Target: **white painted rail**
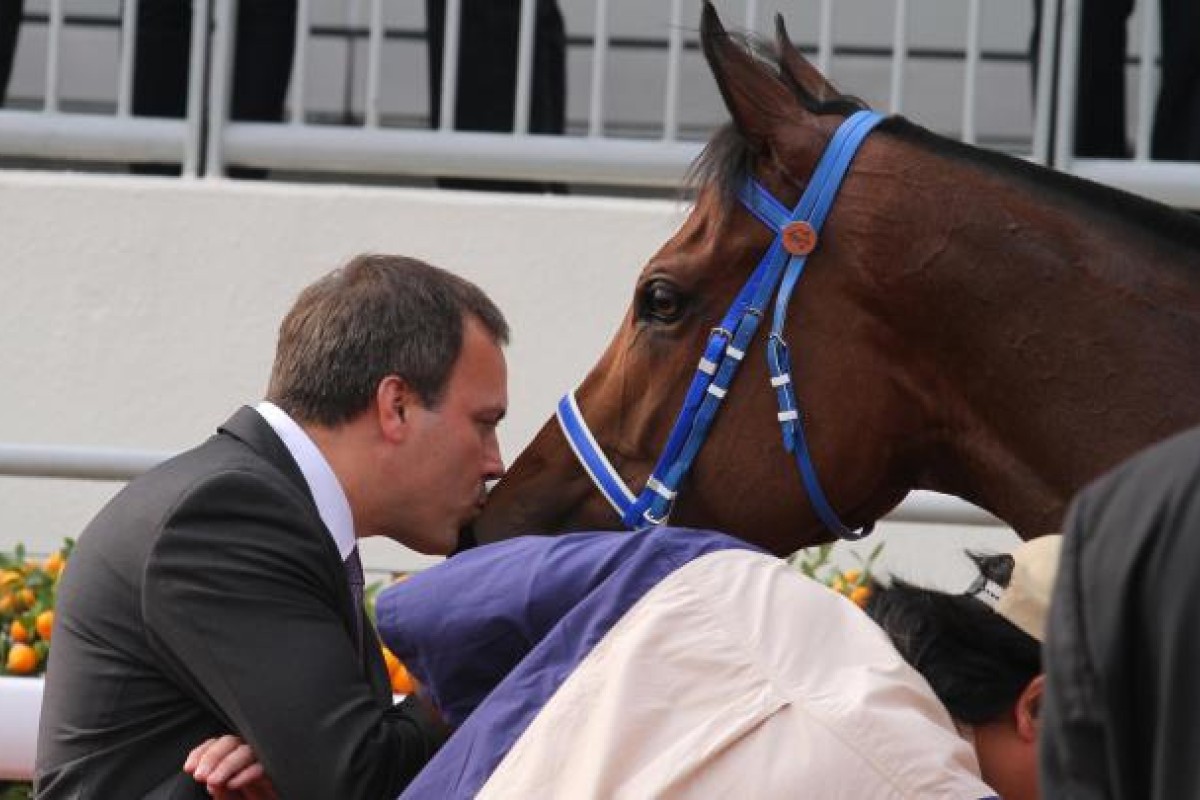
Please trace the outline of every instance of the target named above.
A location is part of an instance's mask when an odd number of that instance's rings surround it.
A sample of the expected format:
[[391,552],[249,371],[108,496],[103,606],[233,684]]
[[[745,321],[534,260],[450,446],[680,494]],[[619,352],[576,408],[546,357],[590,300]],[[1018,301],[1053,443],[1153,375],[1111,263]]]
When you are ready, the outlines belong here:
[[[171,457],[172,453],[160,451],[108,448],[13,444],[0,444],[0,476],[110,481],[127,481]],[[917,491],[912,493],[900,506],[887,517],[887,521],[939,524],[995,526],[1003,524],[986,511],[953,497],[930,492]]]

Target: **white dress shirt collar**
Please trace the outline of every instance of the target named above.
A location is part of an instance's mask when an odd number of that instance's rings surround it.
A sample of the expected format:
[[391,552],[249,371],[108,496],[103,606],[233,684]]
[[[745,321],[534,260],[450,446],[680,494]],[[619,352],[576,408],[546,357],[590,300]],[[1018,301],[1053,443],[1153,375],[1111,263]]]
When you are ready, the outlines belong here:
[[296,462],[314,499],[319,515],[332,537],[343,561],[349,556],[356,546],[356,541],[352,511],[344,490],[332,468],[317,446],[304,430],[285,412],[273,403],[264,400],[256,405],[255,409],[277,434]]

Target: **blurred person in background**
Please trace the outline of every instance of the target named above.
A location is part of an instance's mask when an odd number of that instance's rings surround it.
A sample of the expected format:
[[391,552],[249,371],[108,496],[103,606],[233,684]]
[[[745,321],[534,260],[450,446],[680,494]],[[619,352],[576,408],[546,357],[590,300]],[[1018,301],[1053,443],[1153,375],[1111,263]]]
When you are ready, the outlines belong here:
[[[229,118],[236,121],[282,122],[294,52],[297,0],[243,0],[237,3],[236,32]],[[133,96],[133,113],[138,116],[184,118],[187,106],[191,42],[192,0],[140,0],[138,5]],[[179,175],[179,164],[139,164],[131,169],[136,174]],[[265,178],[267,170],[230,166],[228,176],[238,178]]]
[[[1131,153],[1127,137],[1126,88],[1127,24],[1134,7],[1134,0],[1082,0],[1078,61],[1074,154],[1081,157],[1127,158]],[[1200,4],[1193,0],[1141,0],[1161,3],[1161,78],[1151,141],[1152,159],[1200,161]],[[1037,71],[1043,0],[1035,0],[1031,50],[1035,76]]]
[[6,101],[8,83],[11,76],[11,70],[15,54],[22,19],[25,0],[0,0],[0,106],[4,105]]
[[[512,132],[514,123],[519,49],[521,0],[462,0],[454,116],[454,130],[488,132]],[[556,0],[526,0],[535,4],[530,105],[528,131],[537,134],[562,134],[565,129],[566,101],[566,37],[564,21]],[[440,115],[446,0],[426,0],[431,116],[431,127],[438,128]],[[448,188],[527,192],[564,191],[560,184],[522,181],[478,180],[439,178],[439,185]]]

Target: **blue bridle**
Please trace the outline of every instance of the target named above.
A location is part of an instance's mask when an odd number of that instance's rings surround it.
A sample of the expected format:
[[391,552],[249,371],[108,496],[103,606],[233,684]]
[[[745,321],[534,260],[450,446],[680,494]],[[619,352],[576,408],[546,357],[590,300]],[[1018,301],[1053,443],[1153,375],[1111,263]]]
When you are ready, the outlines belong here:
[[752,339],[768,302],[774,297],[774,317],[766,348],[771,383],[776,393],[784,448],[794,455],[804,485],[817,516],[827,528],[841,538],[856,539],[870,532],[870,526],[856,532],[845,526],[823,493],[810,455],[792,382],[790,359],[783,331],[790,299],[850,165],[863,140],[884,117],[872,111],[859,111],[843,122],[823,154],[807,188],[794,209],[789,210],[751,176],[741,188],[738,199],[777,236],[730,307],[719,326],[713,329],[666,445],[642,492],[635,497],[600,449],[580,412],[573,391],[562,398],[557,409],[558,421],[580,463],[629,529],[661,525],[667,520],[680,485],[703,444],[717,412]]

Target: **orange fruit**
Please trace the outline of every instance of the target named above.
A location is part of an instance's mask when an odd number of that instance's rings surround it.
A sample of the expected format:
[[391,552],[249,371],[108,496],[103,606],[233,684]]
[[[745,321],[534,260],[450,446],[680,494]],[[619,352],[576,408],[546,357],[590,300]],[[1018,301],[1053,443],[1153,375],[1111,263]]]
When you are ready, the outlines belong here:
[[386,647],[381,647],[393,692],[397,694],[412,694],[416,688],[416,682],[401,661]]
[[46,641],[50,641],[54,618],[54,614],[53,610],[46,610],[37,616],[35,623],[35,628],[39,637]]
[[0,614],[5,614],[9,613],[14,609],[16,599],[14,593],[5,593],[0,599]]
[[871,593],[870,589],[865,586],[857,586],[849,595],[851,600],[860,607],[865,607],[870,597]]
[[36,601],[36,596],[32,589],[26,588],[21,588],[16,594],[16,606],[22,610],[30,608]]
[[31,674],[38,665],[38,657],[36,651],[29,645],[22,643],[15,643],[9,651],[6,667],[9,673],[20,675]]
[[25,625],[19,619],[12,622],[10,628],[11,638],[16,642],[24,643],[29,641],[29,632]]
[[857,569],[852,569],[843,573],[843,577],[847,584],[857,584],[861,576],[861,571]]
[[384,660],[389,676],[391,676],[401,665],[399,659],[386,647],[381,647]]
[[415,682],[405,666],[401,663],[397,661],[397,668],[394,672],[390,673],[392,691],[396,694],[412,694],[416,688]]
[[61,551],[56,551],[47,558],[43,565],[44,571],[53,577],[57,577],[61,573],[62,569],[65,564],[65,560],[62,555]]

